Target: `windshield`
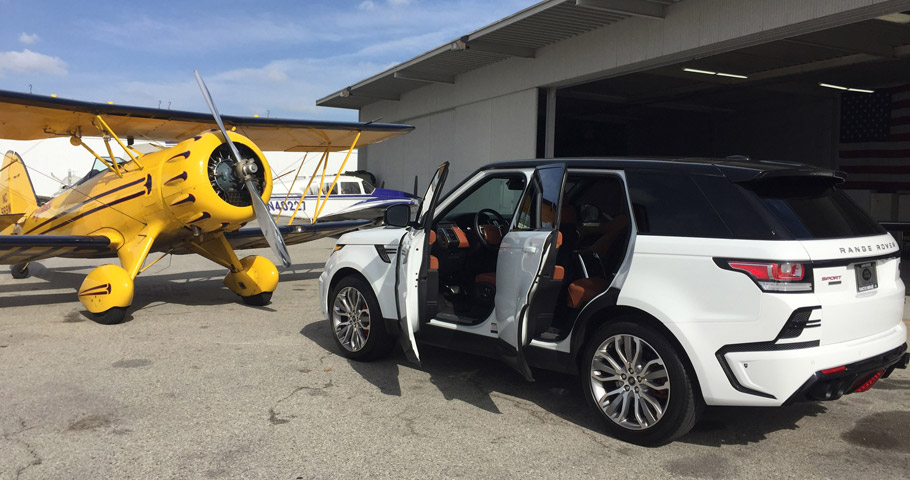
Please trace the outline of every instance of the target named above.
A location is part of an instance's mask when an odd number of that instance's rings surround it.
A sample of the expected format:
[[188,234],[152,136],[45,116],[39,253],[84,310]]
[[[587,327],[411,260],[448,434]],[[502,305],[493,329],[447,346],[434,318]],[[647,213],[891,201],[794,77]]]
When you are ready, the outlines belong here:
[[[94,161],[92,168],[87,174],[73,185],[80,185],[88,180],[104,171],[108,170],[108,167],[102,163],[97,157]],[[119,157],[113,157],[117,165],[121,166],[129,162]],[[105,156],[104,159],[110,162],[110,157]]]

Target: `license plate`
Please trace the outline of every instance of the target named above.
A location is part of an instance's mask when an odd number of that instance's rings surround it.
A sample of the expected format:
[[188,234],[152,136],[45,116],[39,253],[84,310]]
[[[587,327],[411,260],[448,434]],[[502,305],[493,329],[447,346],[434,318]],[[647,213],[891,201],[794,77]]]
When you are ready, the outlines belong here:
[[857,291],[859,292],[863,292],[875,289],[878,287],[876,265],[873,261],[869,263],[857,264],[855,267]]

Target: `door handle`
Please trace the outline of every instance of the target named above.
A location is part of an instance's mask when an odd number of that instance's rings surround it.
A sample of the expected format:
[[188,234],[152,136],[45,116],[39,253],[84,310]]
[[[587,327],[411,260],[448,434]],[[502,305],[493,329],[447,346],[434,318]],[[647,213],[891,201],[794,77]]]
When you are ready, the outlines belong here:
[[538,251],[537,247],[533,246],[527,246],[523,247],[523,253],[533,254],[537,252]]

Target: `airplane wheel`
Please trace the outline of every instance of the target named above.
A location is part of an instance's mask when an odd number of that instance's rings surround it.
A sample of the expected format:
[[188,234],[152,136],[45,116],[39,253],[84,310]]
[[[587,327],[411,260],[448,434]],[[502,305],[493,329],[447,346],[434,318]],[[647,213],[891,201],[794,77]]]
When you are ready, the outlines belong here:
[[273,292],[263,292],[255,295],[245,296],[241,297],[246,305],[255,306],[265,306],[269,304]]
[[14,279],[24,279],[29,277],[29,272],[28,263],[23,264],[13,265],[11,268],[11,274]]
[[90,313],[93,320],[97,323],[105,325],[113,325],[122,323],[126,317],[127,307],[113,307],[102,313]]

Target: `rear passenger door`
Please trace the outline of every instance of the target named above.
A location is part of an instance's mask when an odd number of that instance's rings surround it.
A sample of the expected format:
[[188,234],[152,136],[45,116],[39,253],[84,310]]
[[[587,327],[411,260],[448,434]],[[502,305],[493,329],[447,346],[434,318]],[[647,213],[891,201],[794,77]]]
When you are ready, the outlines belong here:
[[553,268],[555,261],[561,197],[566,176],[566,164],[550,164],[536,169],[513,221],[513,227],[502,241],[497,260],[495,314],[499,339],[503,347],[502,356],[504,361],[528,378],[532,377],[522,349],[530,342],[530,332],[534,331],[534,322],[538,321],[530,307],[536,295],[556,295],[559,291],[553,291]]

